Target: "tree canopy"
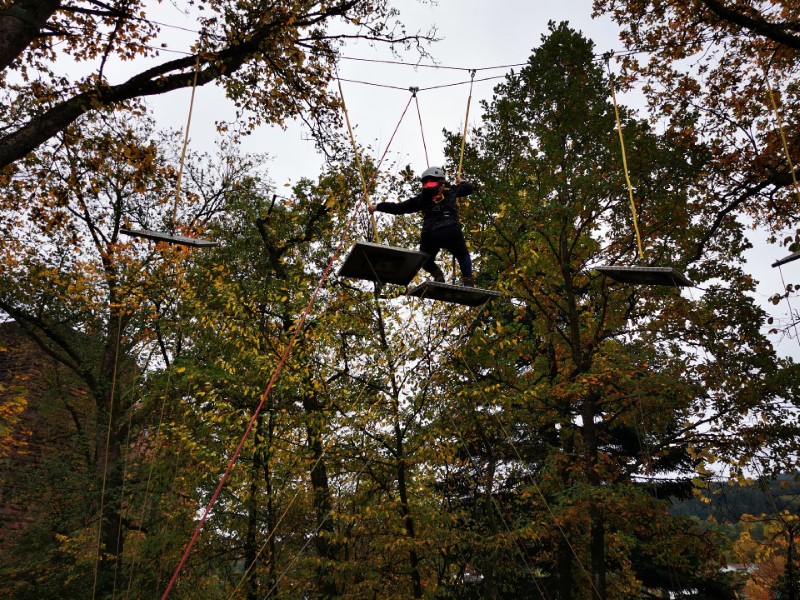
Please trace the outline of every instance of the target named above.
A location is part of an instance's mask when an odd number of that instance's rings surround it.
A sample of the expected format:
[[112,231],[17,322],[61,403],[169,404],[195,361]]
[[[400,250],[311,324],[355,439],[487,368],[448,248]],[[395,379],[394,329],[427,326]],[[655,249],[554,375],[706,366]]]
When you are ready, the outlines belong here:
[[[341,40],[356,38],[422,48],[426,35],[407,34],[396,18],[398,14],[387,0],[348,0],[332,3],[299,0],[295,2],[257,3],[217,0],[195,2],[186,7],[196,19],[196,37],[189,52],[179,48],[180,58],[162,58],[169,49],[153,46],[163,26],[150,17],[147,1],[100,1],[23,0],[6,2],[0,12],[0,61],[3,133],[0,139],[0,169],[13,164],[87,113],[135,106],[137,99],[217,81],[251,127],[256,123],[282,124],[291,117],[302,117],[320,137],[337,118],[337,102],[328,89]],[[109,77],[109,65],[133,64],[134,74],[119,82]],[[81,68],[65,70],[59,61],[76,62]]]
[[[357,169],[373,174],[374,193],[403,199],[418,192],[418,175],[409,167],[390,175],[342,150],[320,172],[279,193],[269,180],[265,156],[242,154],[235,142],[181,157],[174,133],[158,131],[137,98],[182,86],[217,81],[256,123],[302,115],[326,144],[336,105],[326,88],[338,40],[353,33],[389,43],[422,41],[388,27],[396,12],[385,2],[202,3],[194,53],[165,63],[149,45],[160,27],[138,5],[92,2],[68,4],[30,0],[3,8],[0,41],[8,51],[4,88],[8,157],[0,181],[0,308],[58,368],[59,381],[84,390],[85,407],[56,385],[43,397],[32,384],[0,389],[0,473],[23,489],[33,508],[61,497],[59,511],[39,511],[35,528],[21,528],[10,549],[0,547],[0,592],[16,600],[63,592],[85,597],[282,598],[633,598],[651,596],[734,599],[746,582],[723,568],[736,556],[763,563],[748,585],[756,593],[796,594],[797,518],[794,484],[783,475],[797,472],[799,365],[776,354],[743,257],[753,219],[796,221],[788,201],[788,170],[769,111],[750,97],[735,103],[734,87],[764,81],[729,75],[714,97],[706,69],[677,78],[679,63],[626,64],[617,76],[588,39],[565,23],[552,23],[525,63],[498,83],[462,156],[465,176],[477,190],[458,210],[475,260],[478,284],[503,295],[485,306],[468,308],[414,299],[399,288],[329,275],[333,248],[370,234],[371,222],[351,211],[362,197]],[[743,515],[736,527],[674,509],[675,504],[703,495],[720,472],[734,484],[747,483],[755,471],[766,495],[762,515]],[[723,28],[725,8],[757,22],[744,4],[701,4],[597,2],[631,24],[630,36],[661,27],[646,9]],[[61,432],[80,452],[40,456],[27,471],[15,466],[29,436],[19,414],[55,402],[72,415]],[[601,274],[597,265],[674,265],[699,285],[695,289],[621,284]],[[156,229],[210,237],[220,245],[200,251],[123,236],[122,228]],[[651,115],[612,102],[611,88],[633,84],[634,75],[651,84]],[[377,221],[386,244],[410,247],[419,227],[412,217]],[[785,103],[796,93],[787,43],[769,40],[786,78],[776,88]],[[107,81],[108,60],[155,61],[121,84]],[[88,75],[68,80],[58,73],[60,52],[91,65]],[[448,166],[459,164],[462,133],[445,132]],[[764,29],[795,36],[789,6]],[[627,180],[633,189],[645,255],[639,257]],[[186,176],[180,198],[173,185],[179,168]],[[92,30],[85,40],[72,35],[80,26]],[[622,163],[620,134],[627,148],[627,173]],[[210,507],[205,528],[197,526],[204,507]]]

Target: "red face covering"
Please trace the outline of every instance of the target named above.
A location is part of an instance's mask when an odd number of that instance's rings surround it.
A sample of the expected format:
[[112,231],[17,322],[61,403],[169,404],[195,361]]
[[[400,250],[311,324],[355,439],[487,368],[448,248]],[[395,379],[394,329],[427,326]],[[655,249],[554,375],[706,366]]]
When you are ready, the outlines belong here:
[[428,189],[437,188],[440,184],[440,182],[435,180],[431,180],[429,181],[423,182],[423,187],[424,189]]

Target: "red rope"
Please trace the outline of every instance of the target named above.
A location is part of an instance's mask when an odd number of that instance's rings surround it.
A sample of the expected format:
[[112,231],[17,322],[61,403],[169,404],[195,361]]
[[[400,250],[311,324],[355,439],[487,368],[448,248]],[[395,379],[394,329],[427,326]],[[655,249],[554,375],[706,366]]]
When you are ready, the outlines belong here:
[[[200,533],[230,473],[257,418],[288,359],[320,290],[340,253],[359,208],[366,198],[366,189],[351,214],[338,243],[309,300],[295,328],[294,333],[281,358],[256,408],[234,453],[230,459],[217,487],[208,503],[200,520],[162,596],[162,600],[166,599],[177,580],[190,552]],[[387,154],[393,140],[411,103],[411,97],[408,102],[367,187],[371,187],[377,177],[379,169]]]

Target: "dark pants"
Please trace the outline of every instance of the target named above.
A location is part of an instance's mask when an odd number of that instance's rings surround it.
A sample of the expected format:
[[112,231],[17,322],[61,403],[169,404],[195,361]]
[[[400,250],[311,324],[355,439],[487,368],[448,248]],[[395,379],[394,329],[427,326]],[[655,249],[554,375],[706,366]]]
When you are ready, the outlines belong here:
[[445,249],[452,253],[459,263],[461,273],[464,278],[472,278],[472,262],[460,224],[455,224],[431,231],[423,230],[420,243],[420,250],[429,256],[422,265],[423,269],[435,277],[443,272],[435,263],[435,260],[440,250]]

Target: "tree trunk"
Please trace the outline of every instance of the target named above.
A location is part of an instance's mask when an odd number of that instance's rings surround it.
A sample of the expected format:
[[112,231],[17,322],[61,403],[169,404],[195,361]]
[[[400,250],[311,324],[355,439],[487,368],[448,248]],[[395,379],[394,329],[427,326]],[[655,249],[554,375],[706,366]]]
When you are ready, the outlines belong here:
[[124,418],[130,406],[124,406],[119,380],[124,379],[122,372],[126,366],[120,355],[121,347],[120,340],[125,321],[120,315],[113,315],[108,323],[97,377],[88,376],[84,378],[95,397],[97,416],[95,439],[96,470],[101,494],[101,511],[99,527],[100,554],[98,558],[97,588],[98,594],[113,594],[115,576],[123,552],[125,540],[122,530],[123,523],[122,516],[123,465],[122,452],[128,429],[128,419]]
[[587,453],[587,479],[593,494],[588,507],[591,521],[590,536],[591,583],[592,597],[598,600],[605,600],[606,596],[605,526],[602,505],[594,495],[602,493],[601,486],[602,482],[598,470],[598,444],[597,428],[594,421],[597,409],[594,396],[591,392],[584,400],[582,414],[583,424],[582,428],[584,445]]
[[271,450],[273,446],[274,430],[274,413],[270,411],[267,424],[267,440],[266,451],[262,463],[264,473],[265,491],[267,496],[266,519],[266,525],[269,537],[267,541],[268,555],[266,559],[268,564],[268,578],[267,582],[268,596],[277,595],[276,536],[277,516],[275,512],[275,503],[272,483],[271,462]]
[[[397,463],[397,471],[398,489],[400,501],[400,511],[405,527],[408,538],[414,543],[415,539],[415,525],[408,503],[406,463],[404,455],[402,432],[399,423],[395,423],[396,445],[396,449],[398,458]],[[414,598],[422,598],[423,594],[420,572],[419,571],[419,560],[416,549],[412,546],[409,552],[409,557]]]
[[0,13],[0,71],[5,70],[40,34],[42,27],[58,8],[60,4],[60,0],[22,0],[13,4]]
[[258,483],[260,472],[263,467],[263,463],[261,447],[263,436],[263,415],[258,414],[254,434],[253,462],[251,468],[250,486],[248,492],[248,511],[244,553],[245,565],[247,576],[247,589],[246,596],[247,600],[255,600],[259,599],[258,570],[259,551],[258,540],[259,508],[258,497],[259,487]]
[[572,549],[565,538],[561,536],[558,541],[557,550],[557,571],[558,577],[557,600],[571,600],[573,596],[573,562]]
[[785,576],[786,580],[785,591],[787,600],[798,600],[798,588],[797,575],[795,565],[795,545],[794,540],[796,533],[794,527],[790,525],[787,532],[787,557],[785,569]]
[[310,475],[313,491],[313,503],[316,519],[316,528],[315,543],[318,555],[322,563],[318,569],[317,576],[317,590],[321,598],[333,598],[339,596],[339,591],[330,563],[338,559],[338,545],[333,540],[335,530],[331,514],[332,507],[326,463],[324,459],[323,428],[320,422],[322,405],[316,397],[306,397],[303,402],[308,417],[307,422],[308,443],[311,453],[312,464]]

